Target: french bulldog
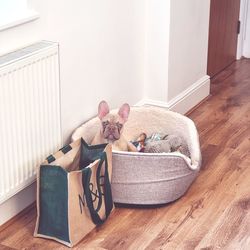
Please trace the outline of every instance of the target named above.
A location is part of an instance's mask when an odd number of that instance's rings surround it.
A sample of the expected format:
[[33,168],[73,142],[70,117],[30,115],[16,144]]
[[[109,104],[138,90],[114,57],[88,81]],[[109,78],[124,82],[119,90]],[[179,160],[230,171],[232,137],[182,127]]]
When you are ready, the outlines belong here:
[[135,146],[131,143],[126,140],[122,134],[124,125],[128,119],[130,108],[129,104],[126,103],[121,106],[117,114],[113,114],[109,113],[109,107],[106,101],[102,101],[99,103],[98,110],[98,116],[100,120],[101,124],[100,125],[100,129],[97,133],[92,141],[91,145],[98,144],[107,143],[111,143],[112,145],[112,150],[138,152]]

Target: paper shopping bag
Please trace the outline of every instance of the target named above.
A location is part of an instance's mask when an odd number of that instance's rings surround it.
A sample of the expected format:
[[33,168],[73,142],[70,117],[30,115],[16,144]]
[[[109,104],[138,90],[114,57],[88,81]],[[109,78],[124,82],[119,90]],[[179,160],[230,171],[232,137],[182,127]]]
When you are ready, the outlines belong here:
[[87,145],[83,139],[79,139],[71,144],[65,146],[54,155],[50,155],[44,163],[39,168],[37,179],[37,218],[34,236],[52,239],[71,247],[76,244],[95,227],[105,222],[113,208],[113,203],[110,182],[112,167],[112,156],[111,145],[105,144],[91,146]]

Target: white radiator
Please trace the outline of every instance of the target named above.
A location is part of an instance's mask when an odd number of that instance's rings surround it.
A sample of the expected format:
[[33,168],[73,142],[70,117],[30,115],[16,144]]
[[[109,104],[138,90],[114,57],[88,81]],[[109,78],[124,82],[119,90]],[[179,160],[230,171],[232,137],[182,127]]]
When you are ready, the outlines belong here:
[[62,146],[62,142],[60,118],[60,101],[59,78],[58,45],[51,42],[43,41],[32,45],[0,57],[0,204],[15,194],[29,185],[35,180],[37,166],[51,153],[55,151]]

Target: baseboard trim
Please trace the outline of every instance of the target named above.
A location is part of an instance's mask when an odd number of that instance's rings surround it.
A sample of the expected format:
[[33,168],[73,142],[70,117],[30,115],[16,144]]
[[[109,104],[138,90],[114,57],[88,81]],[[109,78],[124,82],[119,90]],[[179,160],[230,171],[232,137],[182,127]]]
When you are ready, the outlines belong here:
[[31,210],[35,209],[36,205],[36,202],[34,202],[31,204],[23,210],[9,220],[2,225],[0,225],[0,232],[2,231],[18,220],[26,214]]
[[186,113],[195,106],[199,103],[210,94],[210,77],[207,75],[200,79],[184,91],[168,102],[169,108],[171,110],[184,114]]
[[164,102],[151,99],[145,99],[147,98],[143,99],[136,103],[134,106],[153,106],[160,107],[164,108],[169,109],[169,106],[167,102]]
[[150,99],[143,99],[136,104],[135,106],[155,106],[164,108],[184,114],[186,113],[198,104],[210,94],[210,78],[207,74],[205,76],[201,78],[196,82],[193,84],[188,88],[172,99],[168,102],[164,102]]
[[36,198],[36,182],[35,182],[6,201],[0,205],[0,227],[2,227],[6,223],[16,216],[25,209],[31,205],[29,204],[33,204]]

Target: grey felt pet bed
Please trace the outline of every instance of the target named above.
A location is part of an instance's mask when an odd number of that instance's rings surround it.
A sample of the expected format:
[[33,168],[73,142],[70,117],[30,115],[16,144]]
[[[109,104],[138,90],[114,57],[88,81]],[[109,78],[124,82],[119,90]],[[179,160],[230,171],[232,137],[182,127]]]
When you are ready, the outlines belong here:
[[[154,107],[132,107],[127,123],[125,124],[123,134],[128,141],[134,140],[143,132],[150,135],[156,132],[166,134],[174,134],[182,136],[187,142],[191,157],[191,159],[184,155],[178,152],[150,154],[151,153],[137,153],[131,152],[113,151],[112,160],[113,167],[111,180],[113,200],[118,203],[146,205],[167,203],[177,199],[183,195],[189,187],[197,175],[201,165],[201,155],[198,134],[193,121],[186,117],[177,113]],[[83,124],[83,125],[76,129],[72,136],[72,140],[74,141],[81,137],[89,144],[100,127],[100,119],[96,117]],[[117,110],[114,110],[110,113],[117,112]]]

